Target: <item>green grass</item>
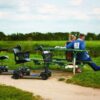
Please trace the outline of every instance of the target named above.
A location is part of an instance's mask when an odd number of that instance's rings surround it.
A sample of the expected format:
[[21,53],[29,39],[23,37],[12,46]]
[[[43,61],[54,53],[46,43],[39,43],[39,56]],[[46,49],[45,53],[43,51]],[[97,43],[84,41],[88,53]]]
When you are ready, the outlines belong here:
[[79,74],[77,74],[70,79],[69,79],[65,82],[70,83],[76,84],[87,87],[100,88],[100,72],[88,71],[90,70],[86,71],[85,71]]
[[[14,58],[14,54],[12,53],[8,53],[10,52],[6,53],[8,52],[1,52],[0,55],[5,55],[9,56],[9,59],[7,59],[3,61],[4,65],[7,65],[9,69],[15,69],[19,67],[20,66],[22,65],[20,64],[16,64]],[[39,69],[37,68],[42,68],[42,66],[40,66],[34,65],[33,61],[25,63],[25,66],[29,66],[27,67],[32,68],[34,69],[35,68]],[[41,58],[41,56],[37,54],[38,55],[34,54],[35,55],[31,54],[30,57],[31,58]]]
[[57,80],[59,81],[65,81],[65,78],[62,77]]
[[[9,56],[9,59],[7,59],[3,61],[4,65],[8,66],[8,68],[12,70],[13,68],[13,70],[23,65],[19,64],[16,64],[14,58],[14,54],[13,53],[5,52],[0,52],[0,55],[5,55]],[[41,62],[41,65],[35,65],[33,61],[31,61],[26,63],[25,62],[25,66],[29,67],[29,68],[34,70],[35,69],[39,70],[37,69],[43,69],[44,65],[43,67],[43,61],[39,61]],[[30,58],[35,58],[39,59],[37,58],[41,59],[42,59],[42,58],[41,54],[35,53],[36,54],[31,53],[30,56]],[[59,70],[61,67],[56,64],[51,64],[49,68],[53,70]]]
[[0,41],[0,47],[7,48],[11,51],[13,47],[15,47],[17,45],[21,45],[23,49],[23,50],[27,51],[26,50],[33,52],[35,47],[41,45],[46,46],[50,46],[51,47],[52,46],[53,47],[57,45],[63,46],[64,44],[65,46],[65,41]]
[[[0,47],[4,48],[8,48],[10,52],[12,52],[12,48],[16,46],[17,45],[21,45],[24,51],[27,51],[34,52],[34,48],[37,46],[42,45],[46,47],[50,47],[61,46],[65,46],[66,41],[0,41]],[[86,41],[86,47],[89,51],[90,49],[90,54],[95,57],[98,56],[100,56],[100,51],[99,53],[100,45],[100,41]],[[60,53],[59,54],[60,56]]]
[[41,100],[43,99],[39,96],[34,96],[32,93],[24,91],[21,90],[10,86],[0,85],[0,100]]
[[[96,88],[100,88],[100,71],[93,71],[89,66],[85,66],[85,68],[84,68],[82,73],[77,74],[71,78],[65,81],[68,83],[77,84],[83,86]],[[94,58],[93,60],[96,64],[100,65],[100,57],[96,57],[98,58]]]

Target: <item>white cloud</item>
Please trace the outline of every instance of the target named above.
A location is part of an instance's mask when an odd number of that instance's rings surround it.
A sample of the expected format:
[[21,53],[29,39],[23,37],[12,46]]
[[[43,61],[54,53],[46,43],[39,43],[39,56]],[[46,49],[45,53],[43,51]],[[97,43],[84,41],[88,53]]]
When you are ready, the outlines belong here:
[[24,12],[30,12],[30,8],[25,2],[21,2],[18,6],[18,11],[23,13]]
[[0,0],[0,5],[9,5],[10,6],[16,4],[17,0]]
[[[85,13],[84,13],[79,10],[78,11],[76,10],[69,9],[65,10],[64,8],[57,8],[56,6],[50,5],[52,6],[48,5],[50,6],[44,6],[40,11],[40,7],[37,11],[39,12],[37,14],[33,14],[35,13],[31,11],[30,12],[26,12],[22,11],[25,13],[8,12],[0,12],[0,19],[15,20],[20,21],[24,21],[37,20],[41,20],[48,21],[53,20],[51,21],[55,20],[53,21],[58,20],[71,20],[69,19],[78,20],[88,20],[89,18],[89,16]],[[43,9],[43,8],[47,8],[48,9]]]
[[[89,16],[84,12],[83,12],[79,9],[74,9],[67,7],[66,8],[62,6],[59,6],[55,4],[49,3],[40,2],[40,4],[38,0],[37,1],[33,0],[12,0],[14,1],[10,0],[6,0],[6,2],[4,3],[5,0],[1,2],[1,4],[7,4],[7,3],[10,5],[8,6],[13,6],[15,7],[14,11],[10,10],[6,12],[7,11],[3,12],[2,11],[1,9],[0,15],[0,19],[15,20],[19,21],[23,20],[21,21],[25,20],[23,21],[38,20],[42,20],[46,21],[53,20],[68,20],[72,19],[76,20],[74,19],[79,20],[88,20],[89,18]],[[71,2],[72,4],[77,5],[81,4],[83,0],[71,0]],[[11,2],[12,3],[9,3],[7,2]]]
[[8,12],[0,11],[0,19],[4,19],[8,17],[9,15],[9,13]]
[[100,20],[100,7],[96,7],[92,9],[89,13],[89,14],[91,17],[91,19],[96,20]]
[[[17,21],[15,20],[20,21],[32,21],[30,20],[34,21],[38,20],[38,21],[42,20],[45,21],[49,21],[64,20],[89,20],[91,19],[91,15],[90,17],[87,12],[83,11],[80,9],[75,9],[68,7],[64,8],[66,7],[55,5],[57,4],[43,3],[38,3],[34,0],[33,1],[32,3],[32,0],[20,0],[16,1],[16,4],[15,3],[15,0],[14,3],[12,2],[13,3],[11,4],[15,4],[15,6],[16,9],[13,11],[2,12],[2,11],[1,9],[0,15],[0,19],[14,20]],[[75,4],[73,5],[78,5],[82,3],[84,1],[82,0],[71,0],[71,3]],[[95,8],[94,11],[95,14],[100,13],[99,8]],[[8,0],[9,2],[12,0]],[[34,9],[36,10],[33,10]]]
[[93,14],[100,15],[100,8],[94,8],[93,10]]
[[57,9],[56,5],[48,4],[45,4],[41,5],[41,6],[37,8],[38,12],[44,14],[53,14],[57,12],[58,12],[58,7]]
[[44,4],[46,5],[43,5],[37,8],[38,13],[42,15],[43,16],[45,16],[41,18],[44,18],[46,15],[46,19],[62,20],[74,19],[81,20],[88,20],[89,18],[89,16],[84,12],[82,12],[79,8],[78,10],[76,9],[67,8],[66,6],[66,8],[55,6],[57,5]]
[[77,6],[82,4],[83,0],[70,0],[71,5]]
[[[33,4],[31,0],[18,0],[18,2],[16,6],[17,7],[17,11],[23,13],[30,13],[32,10],[32,4]],[[34,0],[33,1],[34,3]]]

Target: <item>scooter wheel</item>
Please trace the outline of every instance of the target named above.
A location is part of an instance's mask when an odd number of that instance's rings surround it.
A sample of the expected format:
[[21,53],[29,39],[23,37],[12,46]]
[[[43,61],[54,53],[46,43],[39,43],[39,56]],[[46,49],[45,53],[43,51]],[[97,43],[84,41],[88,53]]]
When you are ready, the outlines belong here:
[[15,79],[19,79],[19,75],[13,75],[12,78]]
[[48,78],[48,76],[47,75],[43,75],[41,76],[42,80],[47,80]]
[[30,75],[30,72],[26,72],[26,75]]
[[45,73],[41,73],[41,76],[42,80],[47,80],[48,79],[48,75]]
[[20,72],[15,70],[13,73],[13,74],[12,78],[15,79],[19,79],[20,77]]
[[5,69],[5,72],[8,72],[8,69]]
[[50,71],[48,73],[48,77],[52,77],[50,76],[52,75]]
[[8,72],[8,66],[4,66],[4,72]]
[[0,73],[1,75],[2,71],[0,68]]

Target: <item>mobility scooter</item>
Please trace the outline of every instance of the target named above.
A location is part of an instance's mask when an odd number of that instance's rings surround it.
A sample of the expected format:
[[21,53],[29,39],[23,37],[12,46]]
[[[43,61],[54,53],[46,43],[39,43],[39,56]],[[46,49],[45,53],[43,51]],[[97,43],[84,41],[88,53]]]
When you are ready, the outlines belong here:
[[[14,53],[15,60],[16,64],[23,64],[23,66],[15,70],[14,70],[12,78],[17,79],[23,78],[24,79],[29,79],[40,78],[44,80],[48,79],[51,75],[51,72],[48,70],[49,64],[51,60],[52,56],[50,52],[44,52],[43,50],[42,55],[44,63],[44,71],[40,73],[36,74],[32,73],[30,69],[27,67],[25,67],[24,63],[29,62],[32,60],[28,57],[30,57],[30,53],[28,52],[21,52],[21,48],[22,47],[18,46],[13,49]],[[36,59],[32,59],[33,61]]]
[[[12,70],[8,70],[8,66],[6,64],[5,66],[3,62],[8,59],[9,59],[9,57],[5,55],[1,55],[3,56],[0,56],[0,75],[9,75],[13,74],[13,71]],[[5,49],[0,48],[0,51],[7,51],[9,50]]]

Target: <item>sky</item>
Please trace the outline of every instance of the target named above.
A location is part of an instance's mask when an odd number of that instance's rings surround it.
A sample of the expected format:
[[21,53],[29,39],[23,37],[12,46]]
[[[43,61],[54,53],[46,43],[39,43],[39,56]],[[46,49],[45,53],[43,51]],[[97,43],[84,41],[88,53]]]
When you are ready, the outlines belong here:
[[96,34],[100,33],[100,0],[0,0],[0,31],[1,31],[7,34],[15,33],[19,32],[23,33],[36,32],[65,32],[78,31],[82,33],[92,32],[98,33]]

